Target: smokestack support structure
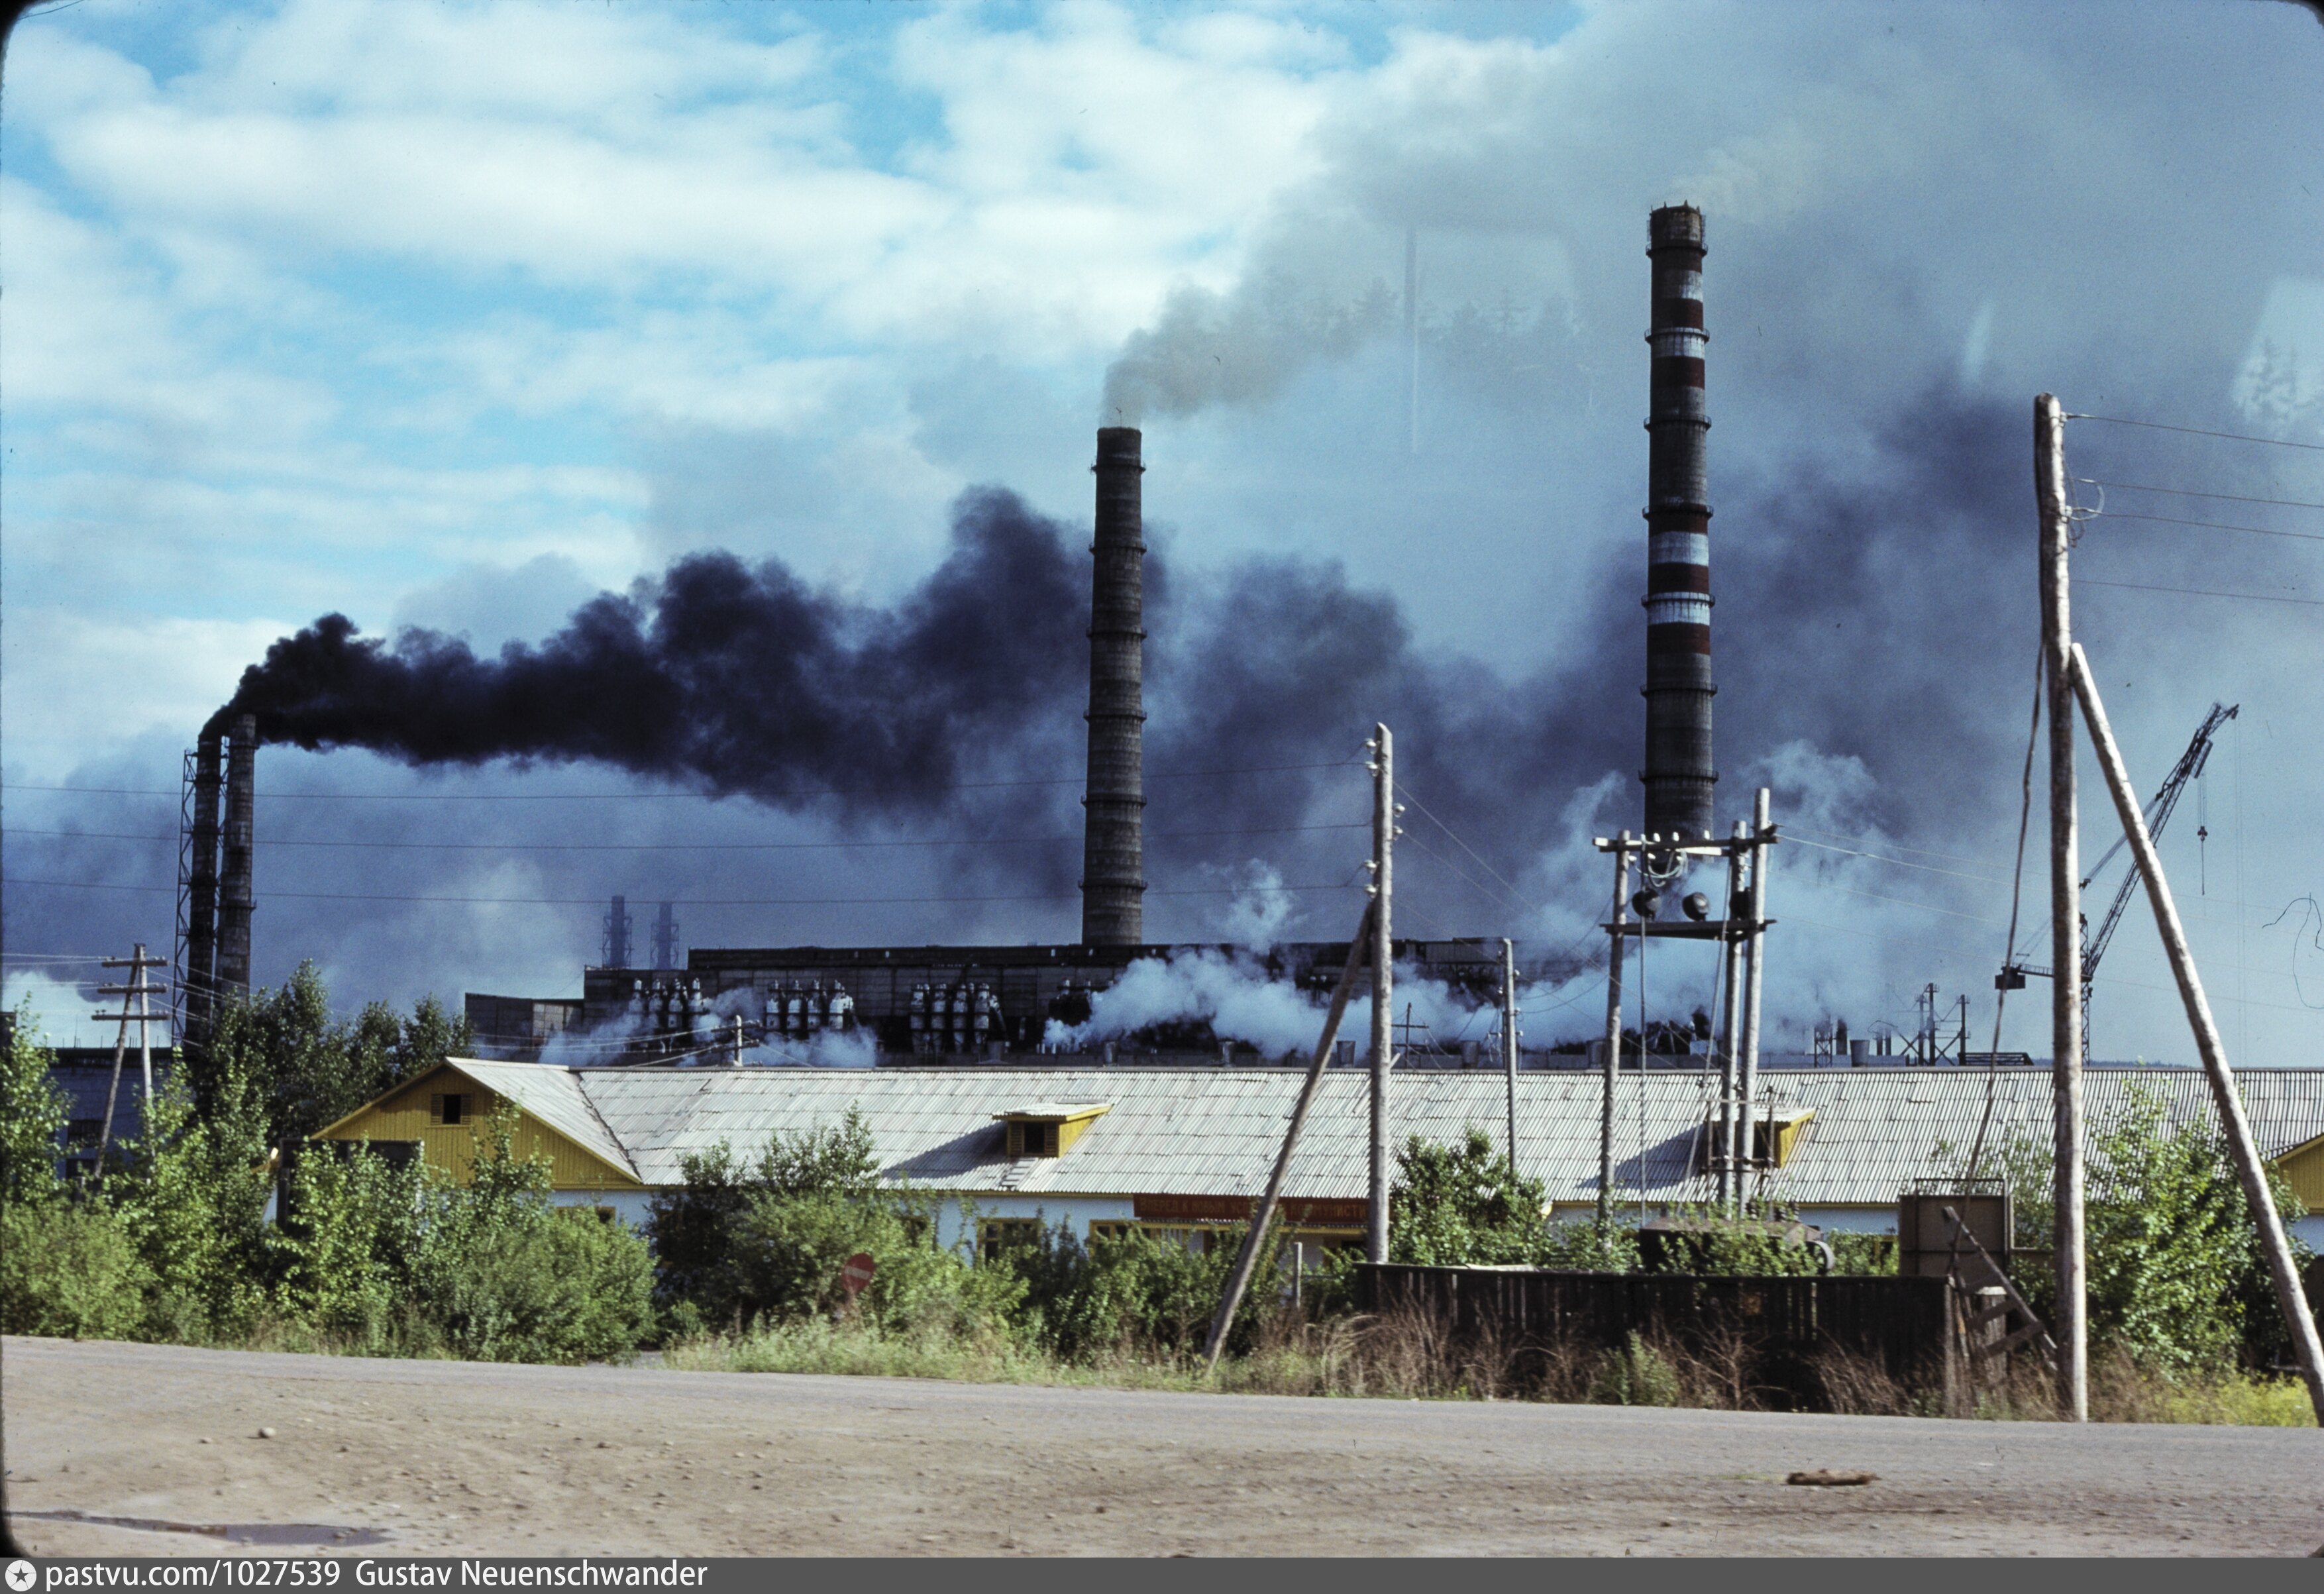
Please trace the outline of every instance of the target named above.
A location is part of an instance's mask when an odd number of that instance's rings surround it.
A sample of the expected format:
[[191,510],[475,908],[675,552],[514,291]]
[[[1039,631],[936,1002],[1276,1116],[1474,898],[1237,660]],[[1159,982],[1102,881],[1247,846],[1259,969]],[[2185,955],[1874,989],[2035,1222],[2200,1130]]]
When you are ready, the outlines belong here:
[[1705,466],[1705,327],[1702,299],[1703,218],[1698,208],[1683,205],[1657,208],[1649,218],[1652,276],[1648,502],[1645,510],[1649,539],[1646,700],[1645,829],[1647,836],[1692,843],[1711,841],[1713,812],[1712,701],[1709,521]]
[[1082,944],[1092,946],[1143,944],[1142,772],[1142,434],[1135,428],[1109,427],[1097,431],[1090,684],[1087,758]]
[[215,989],[218,998],[246,997],[250,988],[252,962],[252,920],[254,905],[253,870],[254,806],[254,765],[258,737],[254,714],[243,714],[233,719],[226,760],[225,807],[217,905]]
[[190,1049],[207,1048],[212,1033],[215,1008],[221,773],[221,736],[215,721],[200,733],[193,756],[187,803],[185,869],[185,923],[182,937],[182,961],[176,980],[183,1027],[182,1037]]

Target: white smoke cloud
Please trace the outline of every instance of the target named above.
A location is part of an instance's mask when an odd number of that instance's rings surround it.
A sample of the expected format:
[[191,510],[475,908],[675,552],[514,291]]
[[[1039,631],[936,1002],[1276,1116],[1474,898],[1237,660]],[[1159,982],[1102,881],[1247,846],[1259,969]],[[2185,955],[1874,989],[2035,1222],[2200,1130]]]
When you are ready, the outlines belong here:
[[[1249,1044],[1268,1057],[1310,1055],[1321,1037],[1326,1000],[1270,976],[1255,958],[1204,948],[1134,961],[1111,986],[1093,996],[1091,1018],[1077,1027],[1051,1020],[1044,1037],[1050,1046],[1075,1051],[1167,1023],[1204,1023],[1222,1040]],[[1398,965],[1392,991],[1395,1019],[1410,1025],[1414,1044],[1451,1044],[1482,1038],[1492,1027],[1492,1016],[1440,981],[1421,978],[1410,965]],[[1370,998],[1351,1000],[1339,1036],[1361,1045],[1370,1027]]]
[[1232,901],[1223,917],[1222,926],[1227,937],[1262,954],[1271,949],[1290,916],[1291,906],[1280,871],[1262,861],[1253,859],[1234,871],[1243,889]]

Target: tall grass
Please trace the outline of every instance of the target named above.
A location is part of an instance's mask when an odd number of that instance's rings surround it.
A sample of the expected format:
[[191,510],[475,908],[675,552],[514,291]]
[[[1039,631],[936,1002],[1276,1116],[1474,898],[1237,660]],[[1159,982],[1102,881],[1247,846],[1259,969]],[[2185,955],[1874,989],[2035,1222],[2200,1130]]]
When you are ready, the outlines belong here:
[[[1266,1323],[1252,1347],[1207,1372],[1197,1359],[1127,1341],[1072,1360],[1006,1334],[975,1339],[886,1331],[869,1320],[820,1318],[688,1340],[666,1348],[662,1365],[677,1370],[832,1374],[1013,1384],[1335,1397],[1449,1400],[1527,1400],[1563,1404],[1634,1405],[1723,1410],[1769,1410],[1766,1393],[1754,1382],[1752,1350],[1742,1341],[1687,1344],[1661,1334],[1633,1334],[1618,1347],[1455,1342],[1433,1318],[1411,1312],[1304,1323],[1287,1313]],[[2235,1372],[2167,1377],[2118,1357],[2093,1368],[2092,1417],[2109,1422],[2314,1426],[2301,1382]],[[1869,1359],[1832,1350],[1813,1363],[1825,1409],[1848,1414],[1939,1415],[1933,1398],[1906,1387]],[[1977,1416],[1995,1420],[2056,1420],[2046,1369],[2024,1363],[1978,1399]]]

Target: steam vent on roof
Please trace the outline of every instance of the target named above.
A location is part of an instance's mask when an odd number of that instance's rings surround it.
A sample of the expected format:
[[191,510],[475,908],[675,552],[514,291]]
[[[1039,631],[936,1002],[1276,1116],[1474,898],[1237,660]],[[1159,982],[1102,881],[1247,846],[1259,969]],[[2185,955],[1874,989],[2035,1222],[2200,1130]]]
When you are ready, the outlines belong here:
[[1705,324],[1702,295],[1703,217],[1692,206],[1672,206],[1652,212],[1648,253],[1652,263],[1649,493],[1645,513],[1649,533],[1646,701],[1645,830],[1647,834],[1696,841],[1709,839],[1713,819],[1712,699],[1709,523],[1705,467]]

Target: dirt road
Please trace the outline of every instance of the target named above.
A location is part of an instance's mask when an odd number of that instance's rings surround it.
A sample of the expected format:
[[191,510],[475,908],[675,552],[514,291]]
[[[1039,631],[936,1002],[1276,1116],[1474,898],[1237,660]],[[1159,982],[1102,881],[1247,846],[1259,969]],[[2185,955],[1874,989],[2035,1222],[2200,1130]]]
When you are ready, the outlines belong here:
[[[2046,1425],[1553,1406],[1220,1396],[801,1377],[367,1360],[12,1339],[0,1345],[8,1506],[20,1542],[39,1553],[215,1554],[218,1537],[57,1521],[59,1513],[212,1525],[312,1525],[326,1546],[333,1531],[378,1530],[383,1553],[1150,1554],[2310,1553],[2324,1543],[2324,1433],[2310,1430]],[[1786,1473],[1818,1468],[1872,1470],[1878,1481],[1845,1489],[1786,1486]]]

